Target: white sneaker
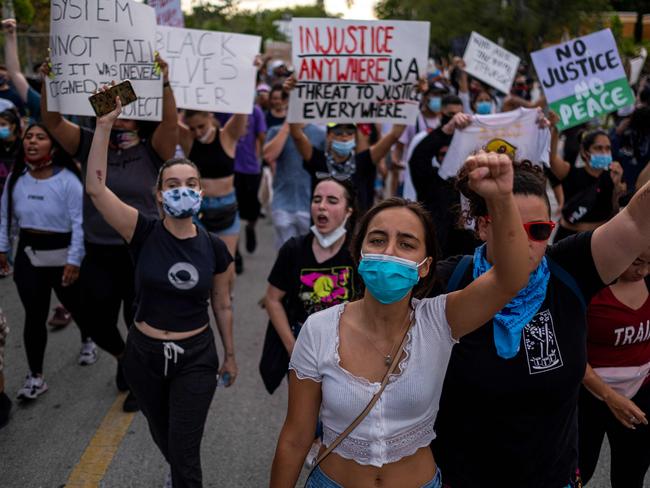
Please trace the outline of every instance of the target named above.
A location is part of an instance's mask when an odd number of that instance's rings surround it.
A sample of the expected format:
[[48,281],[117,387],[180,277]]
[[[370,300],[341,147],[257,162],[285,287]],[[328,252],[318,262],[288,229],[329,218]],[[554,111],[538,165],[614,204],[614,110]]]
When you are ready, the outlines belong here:
[[42,377],[35,377],[30,374],[26,376],[25,382],[22,388],[18,391],[17,398],[24,400],[31,400],[35,399],[40,395],[48,390],[48,386],[47,385]]
[[78,360],[78,365],[92,365],[97,361],[98,357],[97,348],[94,342],[90,338],[84,341],[83,340]]

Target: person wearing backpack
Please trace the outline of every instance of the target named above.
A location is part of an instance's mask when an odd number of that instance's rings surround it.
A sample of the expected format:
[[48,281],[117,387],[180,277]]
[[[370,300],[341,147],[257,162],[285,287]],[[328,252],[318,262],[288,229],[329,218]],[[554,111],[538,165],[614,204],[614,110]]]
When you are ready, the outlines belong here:
[[[578,398],[587,363],[585,303],[620,275],[644,250],[650,240],[650,185],[646,185],[617,216],[594,231],[575,234],[552,246],[547,244],[555,224],[550,219],[550,207],[546,194],[546,181],[541,171],[527,161],[515,167],[513,191],[529,241],[530,278],[527,286],[487,324],[462,338],[453,350],[445,379],[435,428],[438,434],[431,446],[448,488],[560,488],[580,486],[578,467]],[[460,173],[458,184],[460,190],[469,201],[468,219],[474,219],[478,235],[486,244],[477,248],[473,256],[451,258],[438,264],[439,293],[448,293],[464,287],[490,269],[494,245],[490,217],[483,199],[468,188],[466,174]]]

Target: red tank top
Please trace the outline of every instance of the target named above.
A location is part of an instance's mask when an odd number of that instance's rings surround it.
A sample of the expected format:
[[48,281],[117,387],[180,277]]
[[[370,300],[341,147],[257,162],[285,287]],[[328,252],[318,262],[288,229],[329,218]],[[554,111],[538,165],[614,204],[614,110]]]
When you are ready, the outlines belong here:
[[638,310],[634,310],[619,301],[608,286],[594,296],[587,310],[588,328],[587,348],[589,364],[593,367],[612,367],[639,366],[650,362],[650,296]]

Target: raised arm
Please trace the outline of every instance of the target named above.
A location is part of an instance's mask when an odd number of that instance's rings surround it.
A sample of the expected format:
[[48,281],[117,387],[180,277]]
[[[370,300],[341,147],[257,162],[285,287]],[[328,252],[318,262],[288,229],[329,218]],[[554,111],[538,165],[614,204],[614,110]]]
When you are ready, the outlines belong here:
[[221,139],[222,145],[227,154],[232,154],[234,157],[237,144],[240,138],[246,134],[249,115],[245,114],[234,114],[225,124],[221,133]]
[[491,249],[493,266],[489,271],[476,279],[464,289],[450,293],[447,298],[446,313],[454,338],[459,338],[473,331],[487,322],[508,303],[527,283],[529,276],[529,260],[528,241],[512,191],[513,179],[512,163],[506,155],[482,152],[475,156],[469,156],[464,167],[468,171],[470,188],[486,200],[494,237],[494,244]]
[[298,124],[290,123],[289,128],[290,134],[293,139],[297,149],[304,161],[310,161],[312,157],[313,153],[313,147],[311,143],[305,134],[303,130],[303,124]]
[[262,153],[263,155],[263,159],[273,164],[277,161],[284,147],[289,136],[289,126],[288,122],[284,122],[275,136],[264,144]]
[[16,30],[16,19],[6,19],[2,21],[2,26],[5,36],[5,41],[4,50],[6,67],[12,82],[23,102],[27,102],[27,98],[29,85],[24,75],[21,70],[18,53]]
[[643,187],[639,189],[626,207],[608,222],[595,230],[591,242],[592,257],[603,283],[610,283],[617,279],[647,247],[650,240],[650,183],[646,183]]
[[107,223],[117,231],[127,242],[131,241],[137,223],[138,211],[120,200],[106,185],[107,169],[107,154],[111,128],[121,112],[121,103],[117,96],[117,108],[108,114],[97,119],[96,127],[86,166],[86,191],[95,206]]
[[49,69],[46,63],[43,63],[40,70],[42,78],[41,99],[41,117],[44,125],[67,153],[74,156],[78,152],[81,136],[81,130],[79,126],[67,120],[58,112],[50,112],[47,108],[47,84],[45,79],[49,73]]
[[156,61],[160,68],[163,79],[163,104],[162,119],[153,133],[151,143],[154,150],[162,160],[167,160],[173,158],[179,141],[179,136],[177,120],[178,119],[174,94],[169,83],[169,68],[167,63],[158,55],[156,55]]
[[550,158],[549,157],[550,164],[550,168],[554,175],[560,180],[565,179],[569,172],[571,167],[569,163],[565,161],[558,153],[559,132],[556,125],[559,120],[559,116],[552,111],[549,111],[548,119],[551,125],[550,129],[551,131]]
[[226,386],[231,386],[235,381],[238,371],[235,359],[235,353],[233,333],[233,321],[232,306],[230,294],[230,276],[234,272],[232,268],[234,265],[231,263],[227,270],[222,273],[214,275],[211,302],[223,348],[225,357],[223,364],[219,371],[220,376],[227,373],[231,376]]
[[370,153],[371,159],[374,164],[378,164],[381,159],[385,157],[391,149],[391,148],[400,138],[406,127],[405,125],[395,124],[388,133],[384,136],[376,143],[370,147]]

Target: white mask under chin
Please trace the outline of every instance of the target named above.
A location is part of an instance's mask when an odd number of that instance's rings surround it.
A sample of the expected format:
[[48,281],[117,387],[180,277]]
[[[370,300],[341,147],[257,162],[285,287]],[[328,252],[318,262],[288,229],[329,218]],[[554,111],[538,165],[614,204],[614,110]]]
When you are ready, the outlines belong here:
[[342,224],[331,232],[327,234],[323,234],[317,229],[316,225],[312,225],[310,229],[318,241],[321,247],[326,249],[331,247],[335,243],[343,236],[347,233],[346,224],[347,219],[345,219]]
[[198,139],[200,143],[207,144],[210,139],[216,130],[215,126],[211,126],[208,130],[203,136]]

